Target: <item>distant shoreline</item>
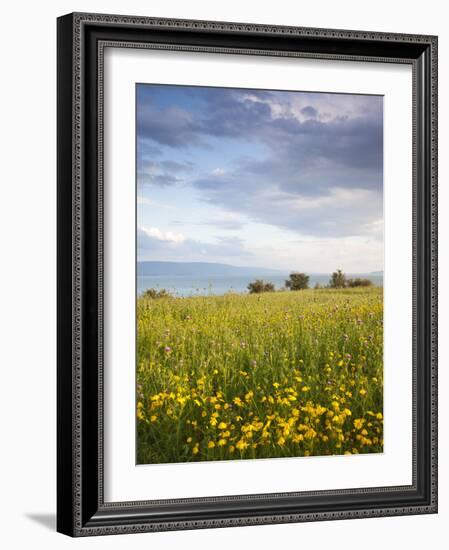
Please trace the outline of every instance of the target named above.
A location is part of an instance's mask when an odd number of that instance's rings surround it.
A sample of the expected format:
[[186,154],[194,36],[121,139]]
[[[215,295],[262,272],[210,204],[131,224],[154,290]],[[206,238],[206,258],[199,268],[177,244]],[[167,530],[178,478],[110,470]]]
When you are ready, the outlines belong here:
[[[219,296],[230,292],[236,294],[248,294],[247,287],[249,283],[258,279],[262,279],[275,285],[275,291],[278,292],[285,290],[285,282],[288,278],[288,274],[283,274],[269,277],[257,273],[250,275],[214,277],[212,276],[207,277],[167,276],[138,276],[136,282],[137,295],[139,296],[146,290],[152,288],[159,290],[164,289],[171,294],[175,296],[208,296],[215,295]],[[313,289],[317,283],[323,288],[329,283],[330,275],[310,275],[309,288]],[[363,277],[368,278],[373,282],[373,287],[383,287],[383,276],[368,276],[364,274]],[[360,274],[347,274],[348,278],[360,277]]]
[[[187,262],[142,260],[137,262],[137,272],[138,276],[149,276],[170,277],[183,276],[201,278],[205,277],[238,276],[249,275],[253,277],[255,273],[259,278],[286,276],[295,271],[301,271],[306,273],[312,277],[330,277],[330,273],[324,272],[315,272],[300,267],[288,269],[276,269],[257,266],[238,266],[227,264],[212,262]],[[383,270],[375,270],[370,272],[357,272],[347,273],[347,277],[383,277]]]

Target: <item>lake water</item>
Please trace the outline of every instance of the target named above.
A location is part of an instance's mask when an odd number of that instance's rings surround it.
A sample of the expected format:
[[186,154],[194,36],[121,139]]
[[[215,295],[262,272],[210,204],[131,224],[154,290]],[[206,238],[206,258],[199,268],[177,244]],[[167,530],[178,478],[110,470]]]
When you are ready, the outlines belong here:
[[[275,285],[276,289],[284,287],[288,274],[271,276],[261,276],[256,273],[252,276],[245,275],[229,276],[220,277],[216,276],[201,277],[181,276],[137,276],[137,291],[139,295],[146,290],[150,288],[160,289],[164,288],[172,293],[180,296],[203,295],[220,295],[230,291],[240,293],[247,292],[247,284],[257,279],[262,279]],[[312,288],[318,283],[323,286],[329,283],[330,275],[310,275],[309,286]],[[361,277],[368,278],[377,286],[383,286],[383,279],[382,275],[360,275]],[[358,276],[357,275],[346,274],[348,278]]]

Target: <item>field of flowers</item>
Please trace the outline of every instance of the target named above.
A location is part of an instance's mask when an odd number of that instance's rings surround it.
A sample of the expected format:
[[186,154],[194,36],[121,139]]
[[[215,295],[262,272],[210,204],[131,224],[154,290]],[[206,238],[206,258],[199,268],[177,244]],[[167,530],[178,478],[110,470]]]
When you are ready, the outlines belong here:
[[236,294],[182,298],[139,298],[137,306],[137,460],[138,464],[218,460],[366,453],[383,452],[383,305],[381,288],[360,289],[287,291],[248,295]]

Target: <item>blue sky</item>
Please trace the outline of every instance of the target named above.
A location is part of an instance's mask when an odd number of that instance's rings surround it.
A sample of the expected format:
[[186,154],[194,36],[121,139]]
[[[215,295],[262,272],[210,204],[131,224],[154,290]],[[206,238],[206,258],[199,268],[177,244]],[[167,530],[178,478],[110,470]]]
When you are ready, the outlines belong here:
[[383,97],[377,96],[138,84],[137,89],[137,146],[138,260],[203,261],[328,273],[339,267],[348,272],[365,272],[383,269]]

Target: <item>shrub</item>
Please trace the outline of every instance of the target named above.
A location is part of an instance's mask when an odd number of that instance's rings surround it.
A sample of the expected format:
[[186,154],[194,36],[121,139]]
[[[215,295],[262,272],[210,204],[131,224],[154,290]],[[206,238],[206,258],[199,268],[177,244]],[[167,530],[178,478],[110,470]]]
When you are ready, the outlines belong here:
[[273,292],[275,289],[275,285],[270,282],[266,282],[262,280],[258,279],[253,282],[249,283],[247,287],[250,294],[254,294],[266,292]]
[[285,286],[291,290],[295,291],[300,290],[308,289],[309,276],[304,273],[296,272],[290,273],[289,279],[285,281]]
[[152,288],[145,290],[142,295],[142,297],[152,299],[166,298],[171,297],[171,296],[170,292],[165,289],[159,289]]
[[348,279],[347,282],[347,286],[351,288],[360,287],[368,287],[373,285],[372,281],[370,279],[362,278],[355,278],[353,279]]
[[346,284],[346,277],[342,270],[338,269],[337,271],[333,273],[329,282],[329,287],[332,288],[345,288]]

